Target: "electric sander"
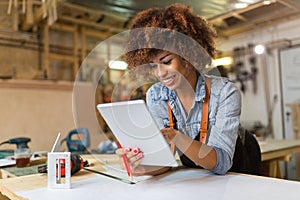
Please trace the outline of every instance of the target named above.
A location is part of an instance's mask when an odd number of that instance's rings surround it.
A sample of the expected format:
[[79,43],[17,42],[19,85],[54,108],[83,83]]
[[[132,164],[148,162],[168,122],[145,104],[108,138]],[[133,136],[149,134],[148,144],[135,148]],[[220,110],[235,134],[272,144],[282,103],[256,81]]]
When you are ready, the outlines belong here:
[[[28,142],[32,141],[31,140],[30,138],[24,137],[16,137],[18,138],[13,138],[8,140],[1,143],[0,142],[0,146],[4,144],[16,144],[17,148],[17,149],[28,148],[29,148],[28,146]],[[14,150],[8,149],[4,149],[6,150],[0,150],[0,159],[5,157],[10,156],[14,154]]]
[[31,140],[30,138],[24,137],[19,137],[17,138],[13,138],[1,143],[0,144],[0,145],[7,144],[15,144],[17,145],[17,149],[28,148],[29,148],[28,146],[28,142],[32,141]]

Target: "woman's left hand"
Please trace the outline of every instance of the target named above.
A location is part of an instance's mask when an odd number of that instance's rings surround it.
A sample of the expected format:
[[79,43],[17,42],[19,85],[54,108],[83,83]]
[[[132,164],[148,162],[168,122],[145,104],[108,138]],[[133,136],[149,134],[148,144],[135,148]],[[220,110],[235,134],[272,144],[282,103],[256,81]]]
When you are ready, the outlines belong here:
[[170,128],[163,128],[165,129],[161,129],[161,132],[166,140],[169,144],[175,144],[176,141],[180,133],[178,130]]

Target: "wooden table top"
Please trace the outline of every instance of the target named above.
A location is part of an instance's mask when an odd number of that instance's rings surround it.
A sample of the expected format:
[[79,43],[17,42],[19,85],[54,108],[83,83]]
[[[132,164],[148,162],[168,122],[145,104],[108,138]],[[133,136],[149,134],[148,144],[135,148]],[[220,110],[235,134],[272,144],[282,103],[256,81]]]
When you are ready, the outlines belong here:
[[262,161],[273,159],[288,155],[293,153],[297,153],[300,152],[300,140],[296,140],[278,139],[267,139],[263,141],[259,141],[259,143],[261,150],[262,157]]

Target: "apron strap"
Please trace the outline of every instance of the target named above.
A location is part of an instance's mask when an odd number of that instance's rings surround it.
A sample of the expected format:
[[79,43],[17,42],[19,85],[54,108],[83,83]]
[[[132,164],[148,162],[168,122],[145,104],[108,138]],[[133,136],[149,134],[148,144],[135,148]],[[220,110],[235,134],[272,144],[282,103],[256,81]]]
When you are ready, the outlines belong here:
[[200,134],[199,141],[203,143],[205,143],[206,139],[207,132],[208,128],[208,111],[209,109],[210,93],[211,80],[210,78],[206,78],[206,82],[205,87],[206,92],[204,100],[202,106],[202,118],[200,124]]
[[[167,102],[168,108],[168,113],[169,123],[169,127],[173,129],[174,127],[173,115],[172,112],[169,102]],[[171,144],[170,149],[171,147],[171,151],[174,155],[175,153],[175,145],[173,144]]]
[[[211,80],[210,78],[206,78],[205,87],[206,93],[202,106],[202,116],[200,124],[200,134],[199,141],[205,144],[206,138],[208,127],[208,112],[209,108],[210,94]],[[170,102],[167,102],[168,108],[168,112],[169,126],[170,128],[174,128],[174,124],[172,111],[170,106],[169,103]],[[171,150],[174,154],[175,149],[175,145],[173,144],[171,144]]]

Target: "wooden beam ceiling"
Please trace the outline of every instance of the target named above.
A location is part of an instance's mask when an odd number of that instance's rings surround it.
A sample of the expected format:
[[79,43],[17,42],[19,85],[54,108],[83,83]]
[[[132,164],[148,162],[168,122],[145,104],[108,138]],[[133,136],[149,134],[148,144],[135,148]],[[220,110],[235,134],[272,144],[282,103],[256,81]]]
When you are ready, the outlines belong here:
[[[54,23],[58,23],[75,24],[81,27],[91,28],[100,31],[114,35],[121,32],[126,31],[130,18],[128,15],[113,13],[106,10],[102,10],[88,7],[63,0],[53,0],[49,1],[35,0],[27,0],[26,12],[23,13],[24,6],[20,7],[19,19],[14,15],[14,23],[20,23],[14,25],[14,32],[19,26],[21,31],[30,32],[34,31],[34,27],[38,26],[47,19],[48,23],[50,26]],[[213,24],[217,30],[220,37],[227,37],[264,26],[271,25],[290,19],[299,17],[300,11],[300,6],[291,0],[271,0],[269,1],[262,1],[252,4],[245,8],[233,10],[229,12],[209,18],[208,21]],[[15,13],[11,7],[11,15]]]
[[273,1],[261,1],[257,3],[251,5],[245,8],[237,10],[217,16],[209,19],[209,20],[216,28],[218,32],[220,37],[227,37],[244,32],[255,29],[263,27],[277,24],[291,19],[300,17],[300,6],[289,0],[275,0]]

